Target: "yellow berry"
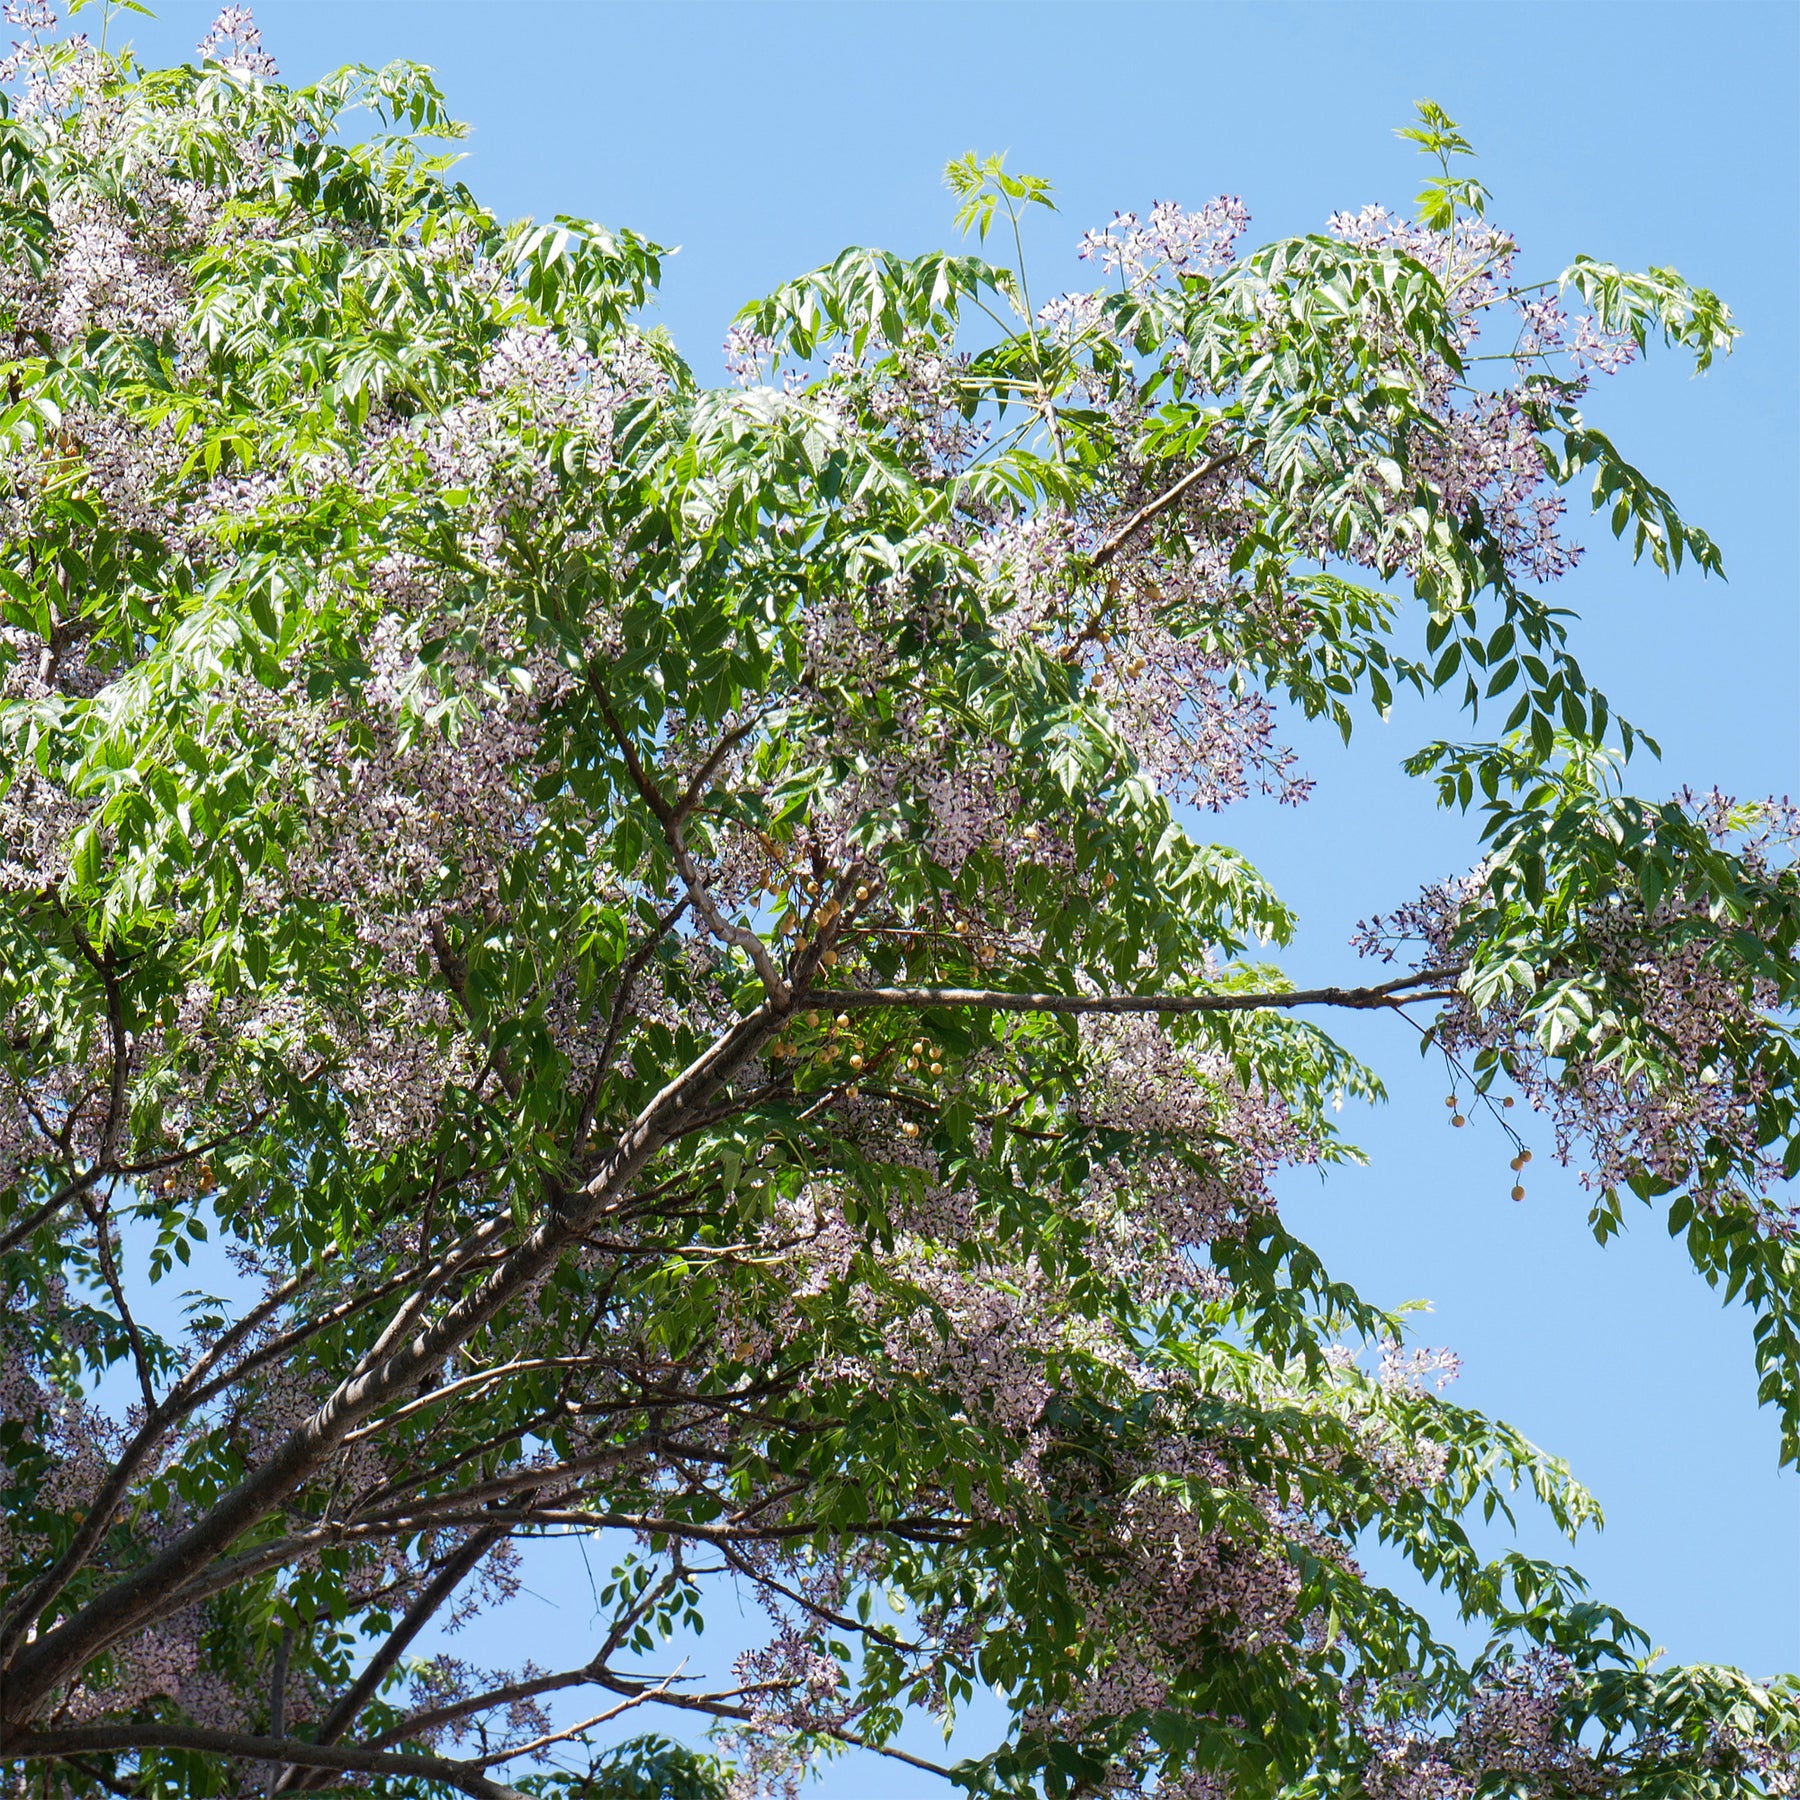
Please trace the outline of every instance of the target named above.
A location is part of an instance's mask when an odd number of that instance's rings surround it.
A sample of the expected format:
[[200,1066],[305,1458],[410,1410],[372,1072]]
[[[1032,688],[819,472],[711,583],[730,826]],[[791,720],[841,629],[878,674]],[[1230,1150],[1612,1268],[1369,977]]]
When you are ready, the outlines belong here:
[[1511,1160],[1509,1167],[1516,1172],[1521,1170],[1524,1166],[1524,1158],[1521,1156],[1517,1156]]
[[1444,1104],[1451,1109],[1456,1109],[1458,1102],[1458,1097],[1454,1094],[1446,1096]]
[[917,1056],[907,1058],[906,1067],[908,1071],[916,1071],[920,1066],[920,1061]]
[[859,902],[865,902],[870,896],[870,890],[867,885],[860,885],[856,888],[854,897]]
[[916,1138],[920,1132],[917,1124],[911,1121],[907,1121],[902,1128],[904,1135],[909,1138]]
[[1453,1127],[1462,1127],[1467,1123],[1465,1118],[1461,1113],[1456,1113],[1452,1115],[1450,1122]]
[[861,1054],[853,1054],[849,1059],[849,1064],[852,1069],[860,1071],[865,1065],[865,1060]]
[[1528,1149],[1521,1151],[1521,1161],[1528,1164],[1532,1159],[1532,1152]]
[[837,1017],[835,1022],[838,1028],[847,1028],[850,1022],[847,1014],[841,1012]]
[[1525,1198],[1526,1192],[1525,1188],[1521,1185],[1515,1185],[1511,1191],[1511,1197],[1515,1202],[1521,1201]]
[[1513,1096],[1504,1096],[1501,1103],[1504,1108],[1511,1108],[1515,1103]]
[[923,1054],[925,1048],[925,1044],[923,1040],[915,1040],[911,1046],[911,1053],[916,1056]]
[[934,1076],[938,1076],[942,1074],[943,1070],[943,1065],[939,1062],[934,1061],[930,1065],[930,1073]]

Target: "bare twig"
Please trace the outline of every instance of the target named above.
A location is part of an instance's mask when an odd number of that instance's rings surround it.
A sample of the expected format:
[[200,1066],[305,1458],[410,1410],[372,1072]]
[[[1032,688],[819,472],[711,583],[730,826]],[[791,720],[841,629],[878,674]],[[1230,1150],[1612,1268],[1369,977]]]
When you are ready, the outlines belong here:
[[654,1700],[667,1691],[670,1683],[679,1675],[679,1669],[653,1688],[623,1700],[617,1704],[579,1723],[545,1735],[519,1747],[494,1753],[479,1759],[474,1765],[485,1769],[499,1763],[534,1755],[555,1744],[579,1737],[582,1733],[611,1721],[631,1709]]
[[527,1358],[484,1369],[432,1389],[390,1413],[380,1415],[346,1437],[345,1445],[365,1440],[443,1400],[465,1394],[521,1373],[594,1366],[596,1359],[590,1356]]
[[686,896],[658,918],[655,931],[621,968],[614,987],[607,1027],[584,1100],[577,1126],[571,1138],[571,1155],[578,1156],[585,1149],[596,1119],[599,1100],[606,1077],[610,1071],[636,982],[662,942],[692,902]]

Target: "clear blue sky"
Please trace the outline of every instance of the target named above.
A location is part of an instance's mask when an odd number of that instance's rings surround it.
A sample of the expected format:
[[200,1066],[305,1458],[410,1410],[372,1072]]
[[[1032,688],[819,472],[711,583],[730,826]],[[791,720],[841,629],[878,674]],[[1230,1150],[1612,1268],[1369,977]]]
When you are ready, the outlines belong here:
[[[1591,555],[1562,593],[1583,614],[1582,662],[1624,713],[1662,737],[1665,764],[1638,766],[1641,790],[1716,783],[1744,795],[1795,791],[1800,689],[1793,529],[1797,491],[1796,152],[1800,9],[1788,4],[1455,3],[1341,4],[582,4],[280,0],[257,9],[269,47],[292,79],[348,61],[410,57],[436,66],[456,112],[474,126],[463,174],[501,212],[588,215],[676,244],[660,316],[701,371],[718,376],[717,344],[737,305],[853,242],[920,251],[950,236],[942,162],[973,146],[1055,180],[1063,213],[1036,228],[1038,286],[1081,285],[1073,239],[1117,209],[1238,192],[1252,209],[1253,237],[1316,228],[1333,208],[1408,203],[1419,166],[1390,133],[1423,94],[1441,101],[1481,150],[1479,171],[1532,266],[1552,274],[1575,253],[1672,265],[1725,295],[1747,333],[1739,353],[1701,381],[1657,360],[1596,391],[1591,416],[1723,544],[1729,585],[1635,569],[1598,525],[1579,532]],[[1443,1080],[1385,1020],[1359,1021],[1351,1041],[1389,1075],[1393,1103],[1355,1127],[1372,1167],[1289,1189],[1287,1216],[1374,1299],[1434,1298],[1428,1337],[1464,1353],[1460,1398],[1503,1415],[1572,1462],[1607,1507],[1609,1528],[1574,1554],[1600,1595],[1635,1616],[1675,1657],[1735,1662],[1760,1675],[1800,1667],[1800,1482],[1777,1476],[1775,1420],[1755,1407],[1747,1314],[1723,1310],[1645,1213],[1604,1253],[1586,1236],[1582,1195],[1540,1144],[1525,1204],[1513,1206],[1499,1137],[1444,1129]],[[1294,973],[1322,981],[1356,974],[1345,940],[1354,920],[1471,861],[1472,831],[1398,776],[1398,759],[1439,728],[1425,709],[1404,710],[1353,748],[1301,733],[1319,789],[1301,814],[1241,808],[1208,828],[1255,854],[1304,913]],[[516,1629],[455,1647],[486,1662],[578,1651],[589,1611],[580,1571],[546,1564]],[[181,0],[132,32],[151,61],[187,56],[213,9]],[[936,1789],[861,1757],[835,1765],[820,1794],[873,1800]]]

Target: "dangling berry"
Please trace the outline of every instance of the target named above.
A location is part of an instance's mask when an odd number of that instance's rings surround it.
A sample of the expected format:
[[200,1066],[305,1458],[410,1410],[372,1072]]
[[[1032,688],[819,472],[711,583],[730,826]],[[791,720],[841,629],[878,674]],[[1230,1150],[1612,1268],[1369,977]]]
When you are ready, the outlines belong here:
[[849,1059],[849,1065],[853,1070],[860,1071],[865,1067],[865,1058],[859,1053],[851,1055]]
[[909,1138],[916,1138],[919,1134],[919,1127],[914,1121],[908,1121],[903,1124],[902,1129],[904,1135]]
[[1452,1115],[1450,1122],[1453,1127],[1460,1128],[1466,1125],[1466,1120],[1464,1116],[1459,1112]]
[[1521,1185],[1515,1185],[1511,1191],[1511,1199],[1516,1202],[1521,1201],[1526,1197],[1526,1189]]
[[1509,1109],[1513,1107],[1515,1103],[1514,1097],[1510,1096],[1504,1096],[1501,1102],[1502,1106]]

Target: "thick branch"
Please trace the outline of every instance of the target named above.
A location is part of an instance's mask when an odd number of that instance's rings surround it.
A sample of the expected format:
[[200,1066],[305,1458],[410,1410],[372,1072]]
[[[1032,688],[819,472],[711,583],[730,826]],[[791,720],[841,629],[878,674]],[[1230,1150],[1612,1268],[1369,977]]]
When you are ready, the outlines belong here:
[[96,1162],[80,1175],[66,1183],[47,1199],[0,1235],[0,1254],[5,1254],[21,1245],[74,1199],[78,1198],[99,1179],[110,1171]]
[[130,1753],[147,1749],[177,1749],[237,1757],[256,1762],[282,1762],[337,1772],[428,1778],[446,1782],[474,1800],[528,1800],[518,1789],[486,1778],[478,1768],[434,1756],[384,1753],[360,1748],[318,1745],[291,1738],[277,1738],[183,1726],[148,1724],[80,1727],[63,1730],[9,1734],[0,1745],[0,1758],[66,1759],[94,1752]]
[[48,1693],[76,1672],[97,1650],[163,1613],[171,1595],[198,1576],[212,1561],[324,1467],[358,1424],[429,1374],[552,1268],[565,1247],[629,1189],[660,1148],[683,1133],[689,1113],[702,1109],[785,1021],[788,1008],[765,1003],[727,1030],[648,1102],[585,1187],[564,1197],[481,1283],[402,1343],[385,1333],[378,1354],[364,1359],[309,1420],[290,1433],[272,1455],[162,1551],[20,1649],[6,1677],[5,1698],[15,1717],[28,1717]]
[[1192,995],[1083,995],[926,986],[814,992],[807,998],[819,1009],[965,1007],[1011,1012],[1041,1012],[1075,1014],[1171,1014],[1289,1009],[1318,1005],[1357,1009],[1392,1009],[1411,1001],[1454,998],[1456,989],[1439,985],[1453,978],[1455,971],[1432,970],[1376,986],[1247,993],[1223,992]]

